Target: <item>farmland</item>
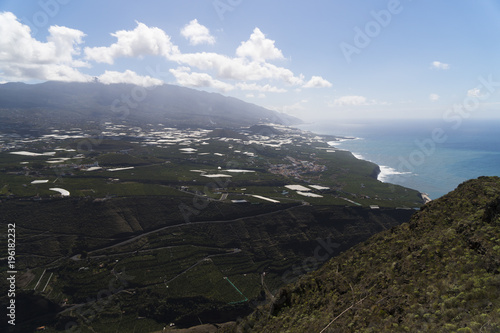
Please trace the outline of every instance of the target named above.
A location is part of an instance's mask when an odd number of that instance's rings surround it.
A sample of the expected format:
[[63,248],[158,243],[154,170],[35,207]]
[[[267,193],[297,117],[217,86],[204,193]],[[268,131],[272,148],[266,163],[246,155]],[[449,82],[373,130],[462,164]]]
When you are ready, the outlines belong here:
[[[334,256],[376,233],[406,221],[422,201],[417,191],[377,181],[378,168],[375,164],[357,159],[349,152],[333,148],[327,142],[337,138],[323,137],[283,126],[269,135],[252,133],[248,128],[221,131],[217,130],[161,128],[138,128],[108,123],[102,136],[93,136],[83,130],[59,131],[39,137],[15,137],[3,134],[0,165],[2,224],[16,223],[20,302],[42,299],[45,305],[34,308],[25,322],[27,331],[44,324],[53,330],[75,325],[83,331],[104,331],[104,327],[120,327],[122,331],[155,331],[170,323],[182,328],[205,322],[231,321],[250,312],[256,305],[269,301],[281,286],[320,266],[327,258]],[[56,192],[54,187],[68,192]]]

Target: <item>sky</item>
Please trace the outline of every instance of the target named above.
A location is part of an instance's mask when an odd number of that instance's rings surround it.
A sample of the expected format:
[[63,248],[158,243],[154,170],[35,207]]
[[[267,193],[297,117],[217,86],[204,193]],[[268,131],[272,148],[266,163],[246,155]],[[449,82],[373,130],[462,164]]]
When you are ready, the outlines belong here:
[[421,0],[316,0],[308,1],[286,0],[158,0],[132,1],[128,0],[0,0],[0,83],[13,82],[37,83],[51,80],[90,82],[94,80],[107,84],[124,82],[147,86],[174,84],[234,97],[310,121],[376,118],[387,119],[410,118],[500,118],[500,4],[497,0],[453,1]]

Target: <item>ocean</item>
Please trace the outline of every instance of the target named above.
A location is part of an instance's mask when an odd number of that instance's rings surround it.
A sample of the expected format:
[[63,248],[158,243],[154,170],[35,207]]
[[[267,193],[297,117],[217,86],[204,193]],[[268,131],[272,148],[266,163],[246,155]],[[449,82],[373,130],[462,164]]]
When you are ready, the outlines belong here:
[[338,148],[349,150],[358,158],[374,162],[380,166],[381,172],[378,179],[384,182],[394,183],[427,193],[433,200],[451,191],[466,180],[483,176],[500,176],[500,120],[481,120],[465,119],[451,123],[435,119],[433,120],[388,120],[326,121],[298,126],[299,128],[319,134],[326,134],[350,138],[330,143]]

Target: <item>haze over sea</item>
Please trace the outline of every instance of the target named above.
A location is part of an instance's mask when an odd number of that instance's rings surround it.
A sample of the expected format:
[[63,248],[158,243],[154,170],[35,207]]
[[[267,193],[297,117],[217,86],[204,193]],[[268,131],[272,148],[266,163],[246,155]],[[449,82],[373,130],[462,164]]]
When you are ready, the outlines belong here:
[[500,120],[490,120],[464,119],[451,122],[433,119],[434,120],[364,120],[348,121],[344,120],[320,122],[298,126],[302,129],[317,133],[355,138],[332,144],[339,148],[349,150],[358,158],[371,161],[379,165],[381,169],[378,179],[384,182],[394,183],[428,193],[431,198],[435,199],[453,190],[463,181],[481,176],[500,176]]

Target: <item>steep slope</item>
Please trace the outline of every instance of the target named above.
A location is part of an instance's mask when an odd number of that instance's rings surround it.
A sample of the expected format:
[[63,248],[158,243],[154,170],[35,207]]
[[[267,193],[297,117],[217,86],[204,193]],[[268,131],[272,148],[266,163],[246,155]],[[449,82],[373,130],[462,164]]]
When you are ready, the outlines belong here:
[[[186,224],[177,206],[192,203],[191,197],[151,197],[118,198],[101,201],[72,198],[40,202],[7,200],[1,203],[0,225],[16,222],[16,238],[17,298],[29,300],[35,297],[58,307],[41,306],[37,312],[41,319],[20,316],[17,326],[19,331],[28,332],[39,326],[64,327],[67,321],[83,323],[98,332],[150,332],[174,321],[178,327],[197,325],[200,320],[207,324],[234,320],[251,312],[253,307],[277,291],[280,287],[317,267],[331,256],[336,255],[376,233],[408,221],[413,211],[387,208],[376,210],[360,207],[330,206],[313,206],[290,204],[235,205],[213,202]],[[110,281],[116,281],[115,272],[124,272],[131,278],[123,283],[124,291],[104,299],[97,305],[87,302],[109,286]],[[5,271],[0,273],[0,306],[6,306],[8,286]],[[17,308],[19,313],[31,314],[25,301]],[[311,262],[308,257],[316,253],[320,255]],[[0,246],[7,246],[7,240],[0,240]],[[81,310],[74,312],[71,308],[76,305]],[[0,332],[4,326],[6,321],[0,321]],[[245,298],[232,287],[233,283]],[[51,274],[53,279],[45,286]],[[75,254],[82,254],[79,261]]]
[[500,177],[482,177],[461,184],[456,190],[443,197],[424,206],[409,222],[382,233],[332,259],[319,270],[304,277],[296,283],[282,289],[273,303],[260,309],[241,323],[238,331],[249,332],[500,332]]
[[168,85],[146,88],[125,84],[117,84],[46,82],[39,84],[9,83],[0,85],[0,119],[4,123],[15,117],[15,121],[31,122],[40,126],[40,122],[52,125],[74,123],[91,120],[95,122],[110,120],[124,120],[137,123],[162,123],[166,125],[215,126],[240,126],[251,125],[261,122],[272,122],[286,125],[302,123],[299,119],[230,97],[173,85]]

